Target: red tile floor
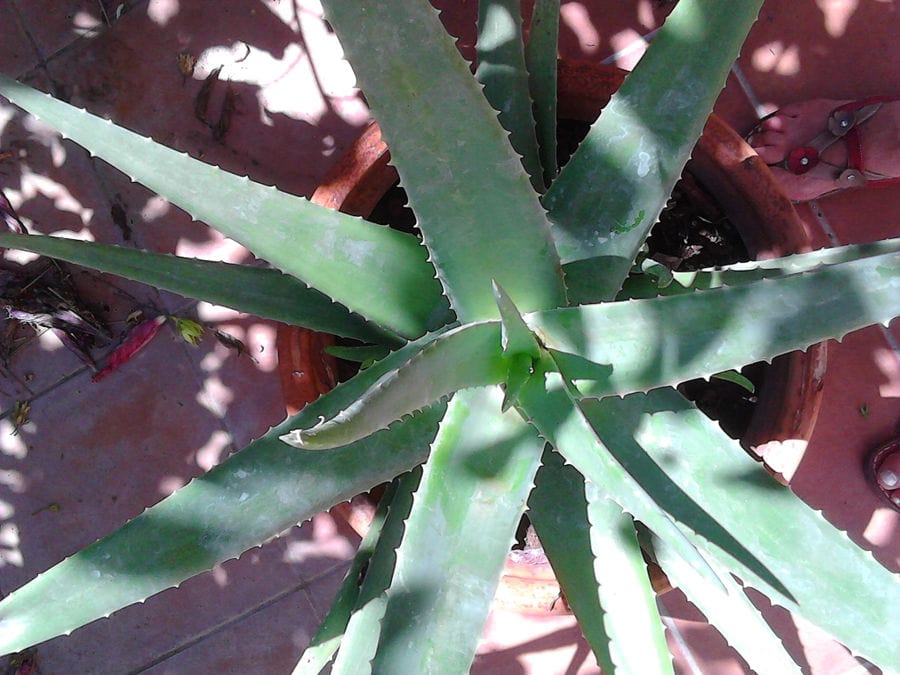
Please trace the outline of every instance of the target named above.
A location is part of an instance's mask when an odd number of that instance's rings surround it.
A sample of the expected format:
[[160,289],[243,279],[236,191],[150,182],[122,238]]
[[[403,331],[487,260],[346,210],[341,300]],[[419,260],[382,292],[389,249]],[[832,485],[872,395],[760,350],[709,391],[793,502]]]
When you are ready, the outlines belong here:
[[[222,459],[283,417],[272,323],[85,271],[73,274],[117,332],[136,308],[193,316],[244,341],[250,354],[240,356],[210,338],[191,348],[167,330],[120,372],[95,385],[84,367],[49,334],[19,342],[2,368],[0,404],[0,593],[8,593],[67,555],[100,537]],[[307,195],[369,118],[338,47],[313,0],[129,0],[9,0],[0,4],[0,70],[179,149],[291,192]],[[357,539],[325,514],[233,562],[35,650],[43,673],[209,672],[288,673],[323,614],[354,550]],[[747,129],[762,112],[807,97],[847,98],[900,91],[898,16],[894,3],[881,0],[768,0],[716,108],[736,129]],[[0,101],[0,184],[30,230],[233,261],[247,261],[247,252],[197,223],[12,107]],[[817,425],[792,479],[797,493],[886,565],[898,569],[900,515],[885,508],[862,477],[863,459],[871,449],[900,433],[900,323],[864,330],[830,346],[824,397]],[[520,616],[498,608],[491,616],[473,670],[480,673],[590,673],[597,669],[570,616]],[[561,55],[633,67],[672,3],[589,0],[562,4]],[[832,196],[798,207],[819,245],[865,241],[900,235],[900,186]],[[661,598],[678,673],[741,673],[748,668],[677,591]],[[839,645],[782,610],[768,611],[795,657],[816,675],[867,671]],[[194,116],[193,102],[204,77],[217,66],[239,99],[227,133],[218,142]],[[467,27],[476,3],[438,2],[464,50],[473,44]],[[30,402],[29,420],[15,429],[11,413],[16,400]],[[176,65],[180,52],[198,58],[194,75],[185,79]]]

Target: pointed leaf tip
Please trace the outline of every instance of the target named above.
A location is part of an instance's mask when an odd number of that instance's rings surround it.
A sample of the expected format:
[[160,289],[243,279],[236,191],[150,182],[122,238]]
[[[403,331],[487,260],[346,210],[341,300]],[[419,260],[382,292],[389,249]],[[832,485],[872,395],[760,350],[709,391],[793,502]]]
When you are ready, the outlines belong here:
[[534,359],[540,358],[540,350],[536,339],[529,329],[516,305],[498,282],[493,278],[492,285],[494,296],[501,316],[501,344],[505,355],[525,354]]

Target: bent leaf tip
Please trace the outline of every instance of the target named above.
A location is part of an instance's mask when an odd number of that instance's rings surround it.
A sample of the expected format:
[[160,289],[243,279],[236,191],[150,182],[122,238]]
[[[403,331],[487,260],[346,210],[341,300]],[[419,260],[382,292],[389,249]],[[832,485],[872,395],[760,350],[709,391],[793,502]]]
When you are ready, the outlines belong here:
[[316,424],[310,427],[301,429],[295,429],[286,434],[279,436],[279,440],[293,447],[304,450],[327,449],[334,446],[331,444],[323,444],[316,442],[316,438],[327,423],[325,416],[319,416]]

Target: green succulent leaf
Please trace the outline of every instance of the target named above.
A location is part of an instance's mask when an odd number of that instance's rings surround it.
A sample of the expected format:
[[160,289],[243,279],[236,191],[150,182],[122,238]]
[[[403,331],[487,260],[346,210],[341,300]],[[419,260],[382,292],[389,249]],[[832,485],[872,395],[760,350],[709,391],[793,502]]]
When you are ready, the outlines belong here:
[[885,667],[900,662],[900,646],[892,635],[900,619],[900,581],[866,552],[762,470],[720,427],[672,389],[658,389],[649,394],[582,402],[585,412],[609,449],[631,475],[657,498],[661,507],[688,528],[685,532],[711,562],[732,572],[746,585],[759,589],[772,600],[826,630],[855,653]]
[[518,309],[508,295],[499,285],[494,282],[494,293],[501,319],[501,344],[503,352],[506,356],[521,354],[536,360],[541,357],[540,348],[534,335],[529,329]]
[[506,412],[516,401],[522,389],[533,374],[534,370],[534,361],[530,356],[520,353],[507,358],[507,370],[504,383],[504,400],[501,408],[502,412]]
[[[661,286],[657,272],[630,275],[616,300],[648,298],[664,295],[682,294],[726,286],[738,286],[767,278],[771,279],[813,271],[823,266],[852,261],[878,255],[900,252],[900,237],[877,242],[849,245],[758,261],[744,262],[713,269],[685,272],[668,272],[672,282]],[[646,260],[647,268],[662,266],[654,261]],[[571,280],[571,268],[566,268],[567,280]]]
[[497,312],[490,284],[495,278],[524,311],[564,305],[565,297],[558,257],[552,243],[548,219],[506,134],[450,36],[444,31],[436,10],[427,2],[402,0],[362,3],[355,0],[325,0],[326,16],[338,35],[385,138],[433,262],[459,319],[465,322],[496,318]]
[[423,472],[422,482],[416,493],[403,541],[397,552],[397,563],[393,581],[387,592],[388,601],[381,632],[381,642],[373,664],[373,673],[464,673],[470,668],[503,566],[534,479],[544,442],[514,411],[500,414],[502,393],[497,386],[458,392],[451,400]]
[[364,341],[396,343],[399,338],[394,334],[381,330],[328,297],[294,278],[273,269],[186,258],[111,245],[45,236],[0,233],[0,246],[33,252],[152,285],[156,287],[258,316]]
[[518,309],[502,288],[494,281],[494,292],[501,318],[501,344],[507,365],[502,409],[503,413],[512,406],[521,390],[534,372],[534,363],[541,358],[540,347],[533,333],[531,333]]
[[798,349],[876,323],[886,323],[900,314],[900,293],[896,292],[900,271],[900,254],[889,253],[824,267],[809,272],[690,294],[545,311],[524,316],[530,328],[571,374],[582,393],[588,396],[631,393],[709,375]]
[[361,594],[361,588],[367,578],[372,566],[372,559],[378,545],[388,512],[398,489],[398,481],[394,480],[387,488],[360,544],[357,552],[338,591],[327,614],[294,669],[293,675],[317,675],[330,663],[341,644],[353,610]]
[[352,615],[347,624],[345,634],[331,672],[335,675],[360,675],[371,672],[371,664],[378,647],[381,625],[387,605],[386,591],[390,586],[396,563],[396,550],[400,544],[405,530],[405,522],[411,510],[415,491],[420,484],[422,472],[420,466],[399,479],[399,484],[390,504],[385,525],[369,562]]
[[714,374],[710,377],[720,380],[730,382],[739,386],[749,393],[754,395],[755,391],[755,385],[749,378],[734,370],[729,370]]
[[560,4],[559,0],[537,0],[534,4],[531,20],[528,40],[525,47],[525,60],[528,73],[539,152],[544,174],[544,186],[550,185],[557,175],[556,138],[557,114],[557,60]]
[[0,604],[0,652],[10,653],[63,634],[170,587],[261,544],[294,525],[333,505],[413,467],[424,459],[442,409],[440,405],[396,426],[390,434],[379,434],[334,453],[308,453],[289,448],[278,440],[295,421],[291,420],[279,426],[212,471],[194,481],[105,538],[70,557],[7,596]]
[[262,543],[315,514],[407,471],[423,461],[445,407],[437,405],[395,425],[389,433],[380,433],[342,449],[330,453],[303,452],[287,446],[278,439],[293,427],[311,425],[320,416],[331,416],[361,395],[380,375],[408,359],[421,346],[414,342],[323,396],[203,476],[197,478],[105,538],[66,559],[0,601],[0,653],[10,653],[70,631],[181,582]]
[[390,351],[388,348],[378,345],[347,346],[339,345],[333,345],[325,348],[325,352],[331,355],[341,359],[362,364],[361,368],[366,368],[375,362],[382,359],[388,355]]
[[474,76],[484,85],[484,94],[488,101],[499,113],[500,124],[509,132],[510,142],[515,150],[522,158],[522,162],[535,190],[543,191],[543,174],[540,161],[529,87],[529,77],[526,69],[522,30],[521,5],[520,0],[480,0],[479,5],[477,48],[478,65]]
[[900,272],[900,254],[888,253],[821,268],[805,273],[690,294],[551,310],[524,315],[527,328],[516,327],[516,307],[499,297],[507,329],[494,322],[469,323],[422,342],[421,354],[382,376],[361,399],[334,417],[321,420],[314,426],[294,431],[283,440],[300,448],[328,449],[359,439],[461,388],[509,382],[517,392],[526,385],[532,369],[501,354],[502,335],[527,349],[533,332],[574,382],[577,395],[592,397],[628,394],[713,375],[752,362],[771,358],[868,325],[886,322],[900,314],[900,297],[895,288]]
[[756,673],[770,673],[799,674],[801,670],[786,651],[784,645],[754,606],[740,585],[725,571],[720,572],[720,579],[725,586],[724,590],[709,584],[703,579],[662,541],[639,528],[639,536],[654,553],[657,560],[674,586],[682,590],[691,601],[741,655]]
[[563,263],[592,258],[602,258],[596,289],[597,297],[608,300],[616,295],[650,229],[655,222],[682,171],[745,38],[762,5],[762,0],[726,4],[715,0],[700,0],[676,5],[637,66],[611,100],[542,200],[554,224],[554,237]]
[[[538,192],[555,174],[554,68],[559,0],[536,0],[528,49],[522,52],[518,3],[496,0],[482,2],[480,87],[426,0],[324,0],[326,10],[385,134],[425,242],[322,207],[214,168],[0,76],[0,92],[140,182],[239,242],[283,272],[199,261],[43,237],[0,235],[0,243],[55,256],[246,311],[381,344],[414,338],[109,536],[67,559],[0,601],[0,651],[11,652],[59,635],[178,583],[267,540],[323,509],[403,473],[380,535],[367,537],[332,613],[297,672],[327,664],[344,634],[332,672],[464,672],[469,667],[505,555],[545,450],[532,499],[533,520],[600,664],[609,671],[672,672],[635,533],[635,518],[652,531],[652,547],[679,583],[759,671],[796,671],[733,577],[832,633],[852,650],[887,668],[900,661],[900,649],[892,631],[900,622],[900,581],[771,478],[713,423],[667,385],[733,368],[900,316],[900,240],[682,276],[647,263],[622,295],[654,298],[567,308],[561,259],[572,298],[614,298],[692,149],[762,1],[682,0],[541,203],[515,149],[522,154]],[[462,325],[450,327],[442,285]],[[574,515],[577,524],[561,531],[557,518]]]
[[608,499],[608,493],[590,481],[585,484],[592,549],[595,557],[594,565],[600,602],[606,612],[606,630],[610,637],[610,654],[616,672],[635,673],[674,673],[672,658],[668,649],[654,591],[651,586],[646,564],[643,559],[632,518],[622,512],[618,505]]
[[418,337],[440,309],[441,291],[423,251],[414,237],[319,206],[303,199],[254,182],[192,158],[33,89],[0,74],[0,95],[50,124],[55,129],[190,214],[247,247],[254,254],[383,327],[407,337]]
[[715,582],[718,577],[669,516],[655,500],[654,493],[638,483],[609,452],[599,437],[597,431],[585,414],[581,402],[571,392],[565,374],[561,377],[554,373],[538,371],[520,393],[518,407],[522,415],[588,480],[604,486],[610,496],[620,508],[638,519],[659,536],[665,538],[706,577]]
[[320,419],[314,424],[294,430],[282,437],[283,441],[295,447],[310,450],[320,450],[338,447],[362,438],[388,426],[405,415],[415,412],[460,389],[502,383],[507,372],[506,363],[500,352],[500,331],[496,322],[472,323],[420,341],[422,349],[407,361],[381,375],[366,392],[345,409],[332,416]]
[[590,534],[591,525],[588,520],[584,477],[557,452],[548,446],[544,451],[542,462],[536,477],[534,489],[529,497],[529,519],[533,525],[566,599],[578,620],[579,625],[603,672],[612,672],[616,669],[610,654],[609,637],[605,629],[606,613],[599,601]]

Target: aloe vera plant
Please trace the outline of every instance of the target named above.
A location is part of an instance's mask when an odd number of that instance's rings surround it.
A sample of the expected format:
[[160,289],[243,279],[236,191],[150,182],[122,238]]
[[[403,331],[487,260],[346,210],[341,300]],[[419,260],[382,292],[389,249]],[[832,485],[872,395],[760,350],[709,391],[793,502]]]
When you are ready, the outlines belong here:
[[565,168],[555,167],[554,61],[558,2],[538,0],[528,46],[522,46],[518,2],[482,0],[476,77],[425,0],[324,0],[325,9],[380,124],[417,219],[420,239],[329,210],[204,164],[1,76],[0,94],[272,264],[264,270],[48,237],[2,233],[0,244],[57,257],[242,310],[379,345],[387,355],[112,534],[45,572],[0,602],[0,651],[11,652],[67,632],[187,579],[364,490],[393,481],[331,612],[294,672],[315,672],[332,662],[332,672],[464,672],[469,668],[507,550],[526,507],[601,668],[641,673],[673,671],[641,551],[657,560],[759,673],[800,671],[743,591],[748,586],[829,631],[855,653],[887,668],[900,661],[892,627],[899,624],[900,594],[896,577],[763,472],[740,447],[671,386],[797,349],[900,315],[900,240],[814,253],[658,282],[633,265],[694,144],[762,1],[682,0]]

